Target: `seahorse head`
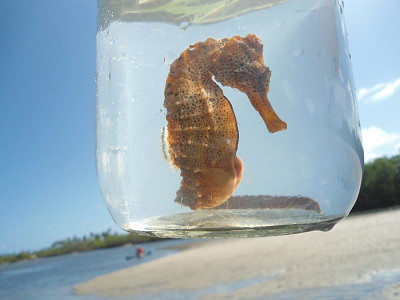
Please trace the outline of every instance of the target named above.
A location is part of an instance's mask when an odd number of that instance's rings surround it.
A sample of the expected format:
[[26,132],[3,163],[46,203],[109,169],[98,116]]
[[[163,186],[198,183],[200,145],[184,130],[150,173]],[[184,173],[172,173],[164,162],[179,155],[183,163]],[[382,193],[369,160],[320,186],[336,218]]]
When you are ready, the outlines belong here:
[[271,72],[264,62],[263,53],[263,46],[256,35],[250,34],[245,37],[236,36],[230,39],[222,39],[220,42],[220,48],[211,55],[211,59],[213,63],[211,66],[211,73],[215,76],[215,80],[226,86],[236,88],[245,93],[250,100],[253,106],[260,114],[270,132],[275,132],[285,130],[288,126],[277,115],[273,109],[267,97],[270,82]]

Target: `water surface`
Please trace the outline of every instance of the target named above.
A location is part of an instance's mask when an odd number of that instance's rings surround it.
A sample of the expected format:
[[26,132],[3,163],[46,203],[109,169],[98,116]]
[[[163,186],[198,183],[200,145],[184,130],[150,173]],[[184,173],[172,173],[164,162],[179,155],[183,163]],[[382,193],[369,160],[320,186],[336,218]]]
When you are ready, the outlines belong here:
[[[166,248],[188,242],[192,242],[187,240],[164,240],[143,244],[145,251],[152,252],[141,259],[134,258],[136,245],[89,251],[85,252],[20,262],[8,264],[0,265],[0,299],[11,299],[15,300],[24,299],[39,299],[43,300],[64,299],[100,299],[97,297],[93,297],[89,295],[75,295],[73,292],[73,286],[98,276],[146,262],[175,252],[176,250]],[[130,260],[125,258],[133,256]]]

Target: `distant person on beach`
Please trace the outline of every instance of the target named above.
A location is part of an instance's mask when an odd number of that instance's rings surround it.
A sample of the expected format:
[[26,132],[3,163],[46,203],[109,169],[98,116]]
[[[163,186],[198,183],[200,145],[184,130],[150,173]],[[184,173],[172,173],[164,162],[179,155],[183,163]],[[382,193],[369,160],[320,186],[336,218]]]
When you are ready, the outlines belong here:
[[136,250],[136,255],[139,259],[140,258],[144,257],[144,248],[142,247],[137,247]]

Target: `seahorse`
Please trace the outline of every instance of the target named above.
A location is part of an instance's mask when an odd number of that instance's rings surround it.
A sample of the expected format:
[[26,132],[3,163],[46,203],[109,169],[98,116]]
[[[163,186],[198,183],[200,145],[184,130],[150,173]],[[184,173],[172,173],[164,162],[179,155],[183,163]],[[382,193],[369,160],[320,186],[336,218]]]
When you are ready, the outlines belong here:
[[235,88],[246,94],[252,105],[258,112],[271,133],[287,129],[287,124],[278,117],[267,98],[271,74],[269,68],[264,64],[263,51],[263,45],[255,34],[250,34],[245,37],[235,36],[231,38],[216,39],[210,38],[203,42],[199,42],[190,46],[171,64],[164,91],[167,126],[166,142],[170,161],[174,167],[179,168],[182,179],[175,201],[189,207],[194,210],[212,208],[222,204],[233,194],[241,180],[243,172],[243,161],[236,155],[239,137],[237,122],[231,103],[224,95],[222,89],[214,82],[213,78],[222,85]]

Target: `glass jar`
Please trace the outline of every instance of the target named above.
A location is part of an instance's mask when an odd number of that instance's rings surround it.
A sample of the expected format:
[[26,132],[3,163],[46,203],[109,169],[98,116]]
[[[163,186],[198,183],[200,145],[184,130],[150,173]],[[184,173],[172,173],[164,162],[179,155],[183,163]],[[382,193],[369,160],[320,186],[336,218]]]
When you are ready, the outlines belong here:
[[329,230],[351,210],[359,191],[363,169],[363,150],[360,137],[360,127],[345,26],[343,19],[343,2],[335,0],[267,0],[262,1],[144,0],[98,0],[97,58],[97,169],[101,189],[112,218],[124,230],[163,237],[181,238],[246,237],[290,234],[314,230]]

